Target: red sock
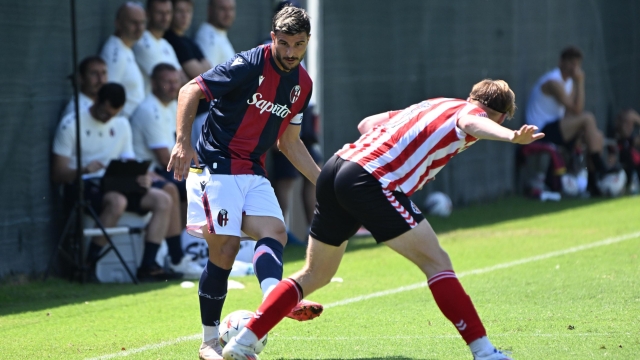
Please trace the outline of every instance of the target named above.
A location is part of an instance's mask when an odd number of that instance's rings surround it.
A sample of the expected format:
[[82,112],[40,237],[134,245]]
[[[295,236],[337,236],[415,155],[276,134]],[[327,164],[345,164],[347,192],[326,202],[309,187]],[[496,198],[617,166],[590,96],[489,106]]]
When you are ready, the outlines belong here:
[[302,299],[302,293],[297,283],[291,279],[282,279],[269,294],[257,310],[255,316],[250,320],[246,326],[249,329],[260,339],[265,335],[283,319]]
[[486,336],[486,331],[479,317],[469,296],[467,295],[453,270],[447,270],[439,273],[428,279],[428,284],[435,300],[441,311],[456,327],[467,344],[481,337]]

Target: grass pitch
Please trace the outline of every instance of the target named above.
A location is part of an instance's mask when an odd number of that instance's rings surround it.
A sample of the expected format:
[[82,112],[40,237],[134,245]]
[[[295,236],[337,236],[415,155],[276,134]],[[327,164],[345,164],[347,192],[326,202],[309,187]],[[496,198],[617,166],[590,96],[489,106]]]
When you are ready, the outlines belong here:
[[[472,298],[494,345],[511,352],[515,359],[640,359],[640,197],[629,197],[615,200],[564,200],[558,203],[543,203],[517,198],[501,200],[491,204],[455,210],[451,217],[429,219],[451,257],[461,281]],[[6,282],[0,286],[0,359],[197,359],[200,327],[197,287],[184,289],[176,282],[138,285],[94,284],[81,285],[57,278],[46,282],[34,281],[24,284]],[[327,305],[325,313],[315,321],[300,323],[286,319],[271,332],[262,359],[471,359],[468,350],[453,326],[439,312],[418,269],[385,246],[378,246],[370,239],[352,240],[337,276],[344,282],[335,282],[308,297]],[[247,286],[242,290],[230,290],[223,314],[239,309],[255,310],[262,297],[255,277],[234,278]],[[285,252],[285,273],[289,274],[301,268],[305,249],[288,246]]]

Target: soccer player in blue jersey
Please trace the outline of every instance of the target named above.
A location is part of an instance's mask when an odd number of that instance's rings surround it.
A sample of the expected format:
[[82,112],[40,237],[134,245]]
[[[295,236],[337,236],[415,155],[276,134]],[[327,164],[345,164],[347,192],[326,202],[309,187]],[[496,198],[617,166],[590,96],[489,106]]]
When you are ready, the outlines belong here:
[[[200,348],[200,359],[221,359],[221,348],[218,342],[218,327],[227,290],[227,280],[239,246],[241,231],[257,240],[253,261],[255,271],[265,297],[278,283],[283,275],[282,253],[287,237],[283,216],[272,187],[266,178],[264,162],[266,152],[275,143],[300,172],[315,184],[320,171],[299,137],[302,114],[308,105],[312,90],[312,82],[306,71],[299,64],[305,54],[310,35],[310,21],[304,9],[289,6],[284,8],[275,15],[272,22],[271,43],[241,53],[195,78],[180,90],[177,114],[177,140],[167,170],[173,169],[176,180],[187,178],[188,206],[187,230],[192,234],[204,237],[209,247],[209,260],[201,277],[199,287],[200,308],[203,327],[203,342]],[[209,114],[194,150],[190,137],[198,102],[202,97],[210,102]],[[303,300],[288,316],[301,321],[312,319],[322,312],[322,305]]]

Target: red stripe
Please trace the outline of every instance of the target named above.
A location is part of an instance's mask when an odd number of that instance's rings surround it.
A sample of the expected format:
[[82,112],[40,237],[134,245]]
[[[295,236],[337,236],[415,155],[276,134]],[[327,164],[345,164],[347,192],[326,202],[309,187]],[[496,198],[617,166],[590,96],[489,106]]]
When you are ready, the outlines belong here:
[[[426,155],[408,172],[401,178],[391,182],[388,186],[388,188],[394,189],[409,179],[433,153],[444,148],[448,146],[452,143],[459,140],[457,135],[455,129],[453,129],[442,138],[436,145],[432,147]],[[429,165],[424,173],[428,174],[429,170],[434,166]],[[407,194],[409,197],[415,190]]]
[[195,78],[196,82],[205,96],[206,101],[210,101],[214,100],[214,98],[212,94],[201,75],[199,75],[199,76]]
[[411,189],[409,193],[412,194],[420,188],[420,185],[429,174],[430,170],[442,167],[454,156],[459,152],[459,149],[455,149],[457,150],[450,154],[449,154],[442,158],[435,160],[420,177],[415,186]]
[[[267,111],[262,111],[255,104],[249,105],[241,122],[228,147],[231,157],[231,174],[253,174],[253,163],[250,159],[251,154],[259,143],[260,136],[266,125],[272,113]],[[265,82],[258,89],[262,97],[260,100],[274,102],[280,79],[279,75],[273,68],[270,62],[271,53],[270,47],[264,46],[264,65],[262,74],[269,83],[273,86],[266,86]]]
[[[410,157],[423,145],[425,141],[458,111],[461,106],[456,106],[446,110],[439,116],[428,124],[405,148],[395,159],[381,167],[377,168],[373,173],[374,177],[381,177],[388,173],[394,172],[403,165],[405,164],[409,157]],[[401,132],[399,131],[394,134],[394,137],[402,137],[411,127],[403,127]],[[434,110],[439,106],[448,103],[445,101],[437,106],[421,112],[427,114]],[[415,116],[416,120],[411,123],[412,127],[422,116]],[[395,142],[399,140],[398,138]]]
[[210,234],[215,234],[215,230],[213,220],[211,215],[211,211],[209,202],[208,197],[206,192],[203,192],[202,199],[204,209],[207,222],[207,226]]

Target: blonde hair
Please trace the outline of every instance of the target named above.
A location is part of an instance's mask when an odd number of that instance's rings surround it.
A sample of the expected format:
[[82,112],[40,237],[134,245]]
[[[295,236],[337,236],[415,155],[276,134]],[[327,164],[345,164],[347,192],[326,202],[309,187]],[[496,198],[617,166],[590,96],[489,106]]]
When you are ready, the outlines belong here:
[[473,86],[472,90],[469,96],[471,99],[479,102],[490,109],[502,114],[506,114],[508,119],[511,119],[514,115],[516,110],[515,95],[506,82],[502,80],[498,80],[484,79]]

